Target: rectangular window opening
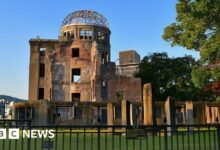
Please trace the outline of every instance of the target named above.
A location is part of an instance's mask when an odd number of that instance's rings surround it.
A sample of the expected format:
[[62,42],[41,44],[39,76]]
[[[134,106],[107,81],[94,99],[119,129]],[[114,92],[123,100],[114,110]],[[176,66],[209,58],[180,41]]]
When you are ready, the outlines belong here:
[[40,64],[40,78],[46,77],[45,76],[45,64],[41,63]]
[[105,40],[106,39],[105,35],[106,34],[100,31],[98,33],[98,40]]
[[71,33],[70,35],[70,32],[67,32],[67,36],[70,37]]
[[101,93],[101,97],[105,99],[108,98],[108,92],[107,83],[108,82],[104,81],[102,83]]
[[39,88],[38,98],[39,100],[44,99],[44,88]]
[[72,101],[75,102],[80,102],[80,93],[72,93]]
[[40,51],[45,51],[47,49],[45,48],[40,48]]
[[86,34],[85,35],[85,30],[81,30],[80,33],[80,39],[83,39]]
[[88,39],[90,39],[91,41],[92,37],[92,31],[88,31],[87,36],[88,34]]
[[46,48],[41,48],[39,49],[40,53],[40,56],[45,56],[45,54]]
[[81,74],[80,76],[81,72],[79,68],[75,68],[77,69],[72,69],[72,82],[80,82]]
[[79,48],[72,48],[72,58],[77,57],[79,57]]
[[93,32],[90,30],[81,30],[80,33],[80,39],[92,39]]

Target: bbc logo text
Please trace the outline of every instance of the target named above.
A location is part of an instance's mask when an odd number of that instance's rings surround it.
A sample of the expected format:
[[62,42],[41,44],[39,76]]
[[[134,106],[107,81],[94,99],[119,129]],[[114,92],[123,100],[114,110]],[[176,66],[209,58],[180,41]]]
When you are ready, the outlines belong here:
[[12,128],[8,129],[8,130],[4,128],[0,128],[0,139],[19,139],[22,135],[22,138],[51,138],[49,139],[54,138],[55,134],[54,135],[54,130],[39,130],[35,129],[27,130],[21,130],[18,128]]

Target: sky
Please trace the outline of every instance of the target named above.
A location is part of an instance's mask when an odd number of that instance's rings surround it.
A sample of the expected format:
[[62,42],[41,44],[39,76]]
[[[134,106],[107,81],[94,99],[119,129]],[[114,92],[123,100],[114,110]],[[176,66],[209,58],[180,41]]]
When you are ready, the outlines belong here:
[[0,85],[0,95],[8,95],[24,99],[28,99],[29,58],[29,39],[38,37],[55,39],[58,38],[61,23],[66,16],[73,11],[82,10],[94,10],[105,16],[108,20],[111,32],[111,61],[117,61],[119,50],[128,50],[135,49],[142,57],[150,53],[157,52],[167,52],[170,57],[180,57],[187,54],[199,59],[199,53],[197,52],[187,50],[181,47],[171,47],[169,43],[163,41],[162,36],[164,28],[175,21],[176,12],[175,7],[177,0],[2,0],[0,6]]

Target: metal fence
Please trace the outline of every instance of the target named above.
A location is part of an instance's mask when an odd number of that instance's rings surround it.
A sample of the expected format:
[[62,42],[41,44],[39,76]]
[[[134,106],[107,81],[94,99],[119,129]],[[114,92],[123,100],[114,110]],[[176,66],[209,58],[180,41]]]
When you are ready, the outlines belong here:
[[[220,127],[218,124],[212,125],[175,125],[139,126],[70,126],[31,126],[29,120],[17,121],[19,120],[0,120],[0,124],[2,129],[6,129],[7,133],[10,134],[8,130],[14,128],[19,129],[19,139],[9,139],[9,135],[4,139],[0,139],[0,147],[1,150],[187,150],[220,150]],[[52,130],[54,134],[53,138],[46,137],[42,137],[32,138],[23,137],[24,132],[29,131],[43,131]],[[1,138],[2,134],[0,131],[0,138]]]

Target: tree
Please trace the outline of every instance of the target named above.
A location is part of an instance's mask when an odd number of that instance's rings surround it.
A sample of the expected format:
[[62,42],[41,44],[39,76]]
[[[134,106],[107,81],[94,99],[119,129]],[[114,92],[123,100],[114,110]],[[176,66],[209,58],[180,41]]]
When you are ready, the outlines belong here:
[[192,75],[192,79],[196,87],[200,88],[204,88],[208,84],[218,81],[220,78],[220,64],[219,66],[220,58],[220,0],[179,0],[176,6],[177,15],[176,18],[176,22],[166,27],[164,31],[163,38],[166,41],[170,42],[173,47],[177,45],[182,46],[190,50],[195,50],[200,52],[202,66],[197,67],[193,69]]
[[191,74],[192,68],[198,64],[196,60],[190,56],[181,57],[177,58],[169,58],[167,54],[168,53],[153,53],[153,54],[145,56],[142,61],[139,65],[139,70],[135,75],[136,77],[140,77],[142,80],[142,84],[148,83],[152,83],[154,90],[155,98],[158,100],[164,100],[169,96],[171,96],[178,100],[196,100],[199,90],[195,88],[191,80]]

